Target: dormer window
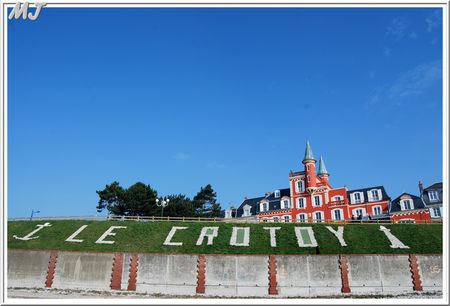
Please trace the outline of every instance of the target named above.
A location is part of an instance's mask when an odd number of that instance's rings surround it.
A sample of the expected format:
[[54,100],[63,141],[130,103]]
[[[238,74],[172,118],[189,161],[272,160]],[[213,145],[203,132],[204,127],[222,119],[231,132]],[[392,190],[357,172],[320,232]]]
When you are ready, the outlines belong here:
[[243,208],[243,215],[246,217],[251,215],[251,206],[249,205],[245,205]]
[[268,211],[269,209],[269,207],[268,202],[262,202],[260,205],[260,211],[263,212]]
[[372,189],[374,190],[370,190],[369,193],[370,201],[379,201],[381,199],[380,192],[378,189]]
[[275,190],[274,195],[275,198],[279,198],[280,196],[280,190]]
[[226,211],[225,209],[225,218],[231,218],[232,216],[232,214],[231,209],[227,209]]
[[281,209],[286,209],[290,208],[290,203],[289,199],[283,199],[281,202]]
[[352,193],[352,204],[356,204],[363,203],[364,201],[363,193],[361,192],[356,192]]
[[401,200],[400,202],[401,210],[409,210],[414,209],[414,207],[412,201],[409,199],[404,199],[406,200]]
[[438,196],[436,191],[428,191],[428,196],[430,200],[431,201],[433,202],[438,201]]

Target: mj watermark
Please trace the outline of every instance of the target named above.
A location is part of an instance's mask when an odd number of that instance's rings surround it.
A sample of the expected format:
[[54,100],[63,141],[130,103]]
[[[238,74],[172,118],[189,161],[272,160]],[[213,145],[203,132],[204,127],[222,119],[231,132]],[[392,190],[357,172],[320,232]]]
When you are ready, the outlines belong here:
[[36,21],[39,16],[42,9],[46,4],[47,3],[35,3],[36,8],[34,16],[31,12],[29,13],[28,14],[29,3],[25,1],[22,5],[19,1],[13,9],[9,15],[9,20],[12,20],[13,18],[18,19],[22,16],[25,21],[27,17],[31,20]]

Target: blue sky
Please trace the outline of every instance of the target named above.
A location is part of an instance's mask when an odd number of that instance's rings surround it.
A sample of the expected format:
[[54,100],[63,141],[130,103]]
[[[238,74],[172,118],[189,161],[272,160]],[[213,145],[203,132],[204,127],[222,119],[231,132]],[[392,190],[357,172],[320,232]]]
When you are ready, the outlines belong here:
[[8,24],[8,217],[28,217],[33,209],[39,209],[42,216],[95,214],[98,198],[96,192],[117,179],[124,188],[141,181],[152,186],[162,196],[182,193],[192,198],[206,183],[212,185],[223,208],[240,204],[245,196],[255,197],[278,188],[287,188],[289,170],[300,170],[307,138],[317,159],[323,155],[332,186],[353,189],[383,185],[392,199],[404,192],[418,194],[418,180],[427,186],[442,180],[442,11],[435,8],[98,8],[44,8],[37,21],[11,20]]

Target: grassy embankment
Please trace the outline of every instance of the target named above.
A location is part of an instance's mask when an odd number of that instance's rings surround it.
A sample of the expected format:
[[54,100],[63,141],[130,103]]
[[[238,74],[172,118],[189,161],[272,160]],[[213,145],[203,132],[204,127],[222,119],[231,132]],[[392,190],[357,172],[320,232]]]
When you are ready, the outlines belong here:
[[[160,253],[195,254],[316,254],[316,249],[312,247],[299,247],[294,230],[295,226],[312,226],[321,254],[438,254],[442,253],[442,225],[408,224],[384,225],[401,241],[411,248],[407,249],[396,249],[390,248],[390,243],[386,236],[380,229],[380,225],[353,224],[344,226],[344,238],[348,247],[342,247],[335,236],[322,224],[238,224],[204,223],[109,221],[58,220],[49,222],[51,226],[42,229],[33,235],[40,238],[25,241],[17,240],[13,236],[23,237],[35,229],[37,224],[43,224],[43,221],[8,221],[8,248],[21,249],[82,251],[115,252]],[[246,247],[229,245],[233,226],[238,227],[250,227],[250,245]],[[204,226],[219,226],[218,237],[214,238],[214,244],[208,247],[206,238],[201,246],[195,246],[201,231]],[[174,236],[172,241],[183,242],[183,246],[168,246],[162,245],[172,226],[189,227],[185,230],[178,230]],[[107,236],[105,240],[115,241],[114,244],[96,244],[95,241],[111,226],[126,226],[127,228],[114,230],[115,236]],[[269,231],[262,228],[274,225],[282,228],[276,232],[277,242],[277,247],[271,247]],[[74,239],[82,239],[82,243],[64,241],[83,225],[89,225]],[[338,225],[330,225],[336,230]]]

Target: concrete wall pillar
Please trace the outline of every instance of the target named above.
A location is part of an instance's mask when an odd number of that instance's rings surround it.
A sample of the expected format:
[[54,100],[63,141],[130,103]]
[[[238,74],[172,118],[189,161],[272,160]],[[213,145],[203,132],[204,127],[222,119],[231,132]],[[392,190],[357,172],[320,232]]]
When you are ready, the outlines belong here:
[[54,276],[56,265],[58,253],[57,251],[52,251],[50,255],[48,270],[45,285],[46,287],[51,288],[53,283]]

